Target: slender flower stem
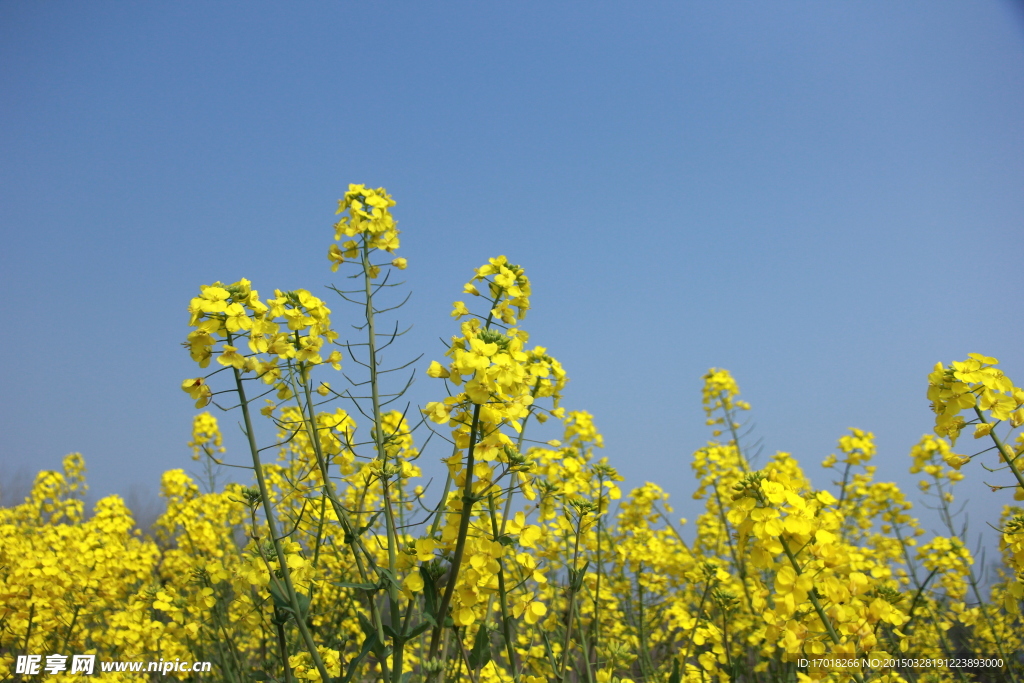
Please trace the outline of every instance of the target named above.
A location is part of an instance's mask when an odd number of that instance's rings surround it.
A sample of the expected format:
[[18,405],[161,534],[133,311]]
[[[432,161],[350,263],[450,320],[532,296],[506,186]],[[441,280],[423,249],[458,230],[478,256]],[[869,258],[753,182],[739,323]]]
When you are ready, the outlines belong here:
[[456,546],[449,571],[449,578],[437,615],[438,624],[433,628],[429,652],[428,660],[436,657],[445,620],[458,579],[464,554],[472,510],[475,499],[472,495],[473,475],[475,448],[478,436],[480,409],[480,404],[475,404],[470,431],[470,438],[466,456],[465,477],[462,499],[462,506]]
[[[277,523],[275,519],[269,493],[269,488],[266,483],[253,428],[249,408],[249,402],[246,396],[240,372],[237,368],[232,368],[243,415],[244,424],[258,485],[263,503],[263,507],[271,539],[275,549],[286,591],[286,596],[303,640],[316,668],[324,681],[331,680],[305,622],[291,577],[290,571],[277,529]],[[228,334],[228,344],[232,343],[232,337]]]
[[559,676],[559,680],[564,680],[570,649],[575,610],[575,598],[578,591],[577,584],[580,580],[577,576],[577,564],[579,556],[579,548],[583,522],[583,513],[578,514],[572,562],[572,568],[570,572],[570,584],[566,631],[562,652],[561,670]]
[[[989,436],[996,446],[1003,459],[1007,464],[1016,478],[1021,489],[1024,489],[1024,475],[1018,467],[1015,462],[1017,458],[1010,447],[1004,445],[1002,441],[996,433],[993,425],[993,429],[989,432]],[[982,424],[991,424],[985,418],[981,410],[975,405],[974,410]]]
[[[365,307],[365,317],[367,325],[368,360],[374,429],[374,440],[378,458],[386,467],[388,458],[384,443],[384,428],[380,405],[378,365],[376,342],[375,319],[375,311],[373,305],[373,287],[370,275],[371,265],[369,261],[369,243],[364,234],[362,241],[361,257],[364,285]],[[397,564],[397,538],[393,516],[389,507],[385,505],[385,517],[387,525],[389,570],[394,572]],[[389,499],[389,477],[384,476],[381,480],[385,502]],[[394,588],[392,597],[397,609],[397,588]]]
[[[816,613],[824,626],[833,644],[839,645],[841,640],[828,616],[824,610],[817,595],[816,590],[812,587],[808,594]],[[792,552],[785,537],[780,536],[779,539],[786,555],[797,576],[801,576],[803,572],[796,558]],[[850,673],[858,683],[863,683],[863,677],[855,672]]]
[[[315,416],[312,410],[312,399],[310,383],[305,381],[303,388],[306,399],[303,415],[303,423],[314,452],[323,482],[323,492],[327,497],[346,534],[351,535],[353,556],[363,583],[373,583],[359,555],[360,549],[372,564],[373,559],[356,533],[357,527],[353,524],[344,508],[337,499],[330,484],[328,464],[315,426]],[[376,601],[371,598],[368,604],[380,644],[385,642],[385,635],[382,618]],[[389,678],[387,662],[382,660],[381,665],[385,680]]]
[[[508,597],[506,587],[503,558],[498,557],[498,574],[499,604],[501,615],[503,632],[509,664],[515,682],[518,683],[520,675],[515,654],[511,620],[508,613],[507,606]],[[500,537],[500,532],[497,522],[493,493],[488,499],[488,506],[494,540],[496,543]]]

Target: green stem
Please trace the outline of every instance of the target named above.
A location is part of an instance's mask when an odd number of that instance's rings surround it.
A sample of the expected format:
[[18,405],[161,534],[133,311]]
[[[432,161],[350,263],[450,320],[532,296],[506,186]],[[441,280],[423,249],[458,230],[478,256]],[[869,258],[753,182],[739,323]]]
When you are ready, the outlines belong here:
[[436,534],[439,528],[444,512],[445,505],[452,482],[452,477],[450,471],[446,474],[446,479],[442,495],[440,499],[441,502],[436,511],[431,527],[429,537],[433,538]]
[[[509,667],[512,672],[513,680],[518,683],[520,676],[515,656],[512,627],[512,623],[507,610],[507,593],[504,572],[504,566],[503,557],[498,557],[498,575],[499,603],[502,620],[504,638],[506,646],[506,652],[509,662]],[[497,522],[493,493],[488,500],[488,504],[494,541],[497,542],[500,537],[500,532]]]
[[[833,644],[839,645],[841,640],[828,616],[824,610],[817,595],[816,590],[812,586],[812,590],[807,593],[819,618],[825,627],[830,639],[832,640]],[[802,575],[802,569],[793,554],[785,537],[781,536],[779,538],[785,553],[798,577]],[[855,672],[851,672],[852,677],[859,683],[863,683],[863,677],[859,674]]]
[[590,644],[587,637],[586,631],[583,627],[582,621],[578,609],[576,612],[576,628],[579,634],[581,645],[581,649],[584,654],[584,667],[586,678],[586,683],[594,683],[594,678],[593,669],[589,658],[590,648]]
[[740,447],[740,442],[738,433],[736,429],[735,422],[731,411],[725,407],[725,399],[722,399],[722,394],[720,391],[719,398],[722,405],[733,442],[737,450],[738,460],[744,473],[749,472],[749,465]]
[[[372,557],[356,534],[357,526],[352,523],[343,507],[337,499],[330,485],[328,462],[324,455],[315,424],[310,382],[306,381],[303,386],[306,399],[304,407],[297,392],[295,397],[303,416],[303,424],[313,449],[323,482],[323,491],[327,496],[337,517],[341,522],[343,530],[352,537],[352,552],[362,583],[377,583],[369,581],[369,575],[359,555],[360,549],[372,563]],[[368,602],[372,620],[377,631],[379,642],[383,644],[385,640],[382,617],[375,601],[371,596]],[[388,667],[386,661],[381,661],[381,667],[385,674],[385,680],[390,677],[387,675]]]
[[[388,542],[387,548],[389,573],[394,577],[397,569],[397,533],[393,511],[390,504],[390,478],[387,473],[388,457],[384,443],[384,429],[380,403],[375,324],[375,311],[373,305],[373,289],[370,274],[371,265],[369,260],[370,246],[365,234],[362,237],[361,262],[363,275],[365,302],[365,318],[367,323],[368,355],[367,365],[369,369],[373,420],[373,432],[377,455],[382,465],[381,481]],[[388,595],[392,625],[397,629],[401,618],[398,586],[393,583],[388,583]],[[394,665],[391,675],[392,683],[401,683],[404,641],[394,640]]]
[[467,651],[462,637],[456,628],[456,637],[459,643],[460,650],[462,657],[462,661],[465,661],[467,672],[472,682],[473,683],[478,683],[478,679],[474,670],[471,666],[469,660],[469,655]]
[[241,680],[243,669],[239,656],[238,649],[227,628],[226,617],[223,607],[222,595],[219,595],[213,609],[213,613],[218,626],[223,634],[224,642],[228,650],[230,657],[224,655],[223,650],[220,643],[217,644],[221,659],[226,662],[229,658],[234,664],[235,680]]
[[[303,618],[299,603],[291,577],[291,573],[286,561],[286,556],[277,533],[277,526],[272,507],[268,487],[266,483],[252,424],[249,408],[240,372],[237,368],[232,368],[240,401],[246,433],[259,489],[263,502],[263,507],[271,539],[274,546],[285,585],[288,600],[304,642],[323,681],[331,680]],[[232,336],[228,334],[228,345],[232,344]]]
[[[1024,476],[1015,463],[1016,457],[1009,447],[1004,445],[1002,441],[996,433],[993,425],[989,435],[1016,478],[1021,489],[1024,490]],[[981,410],[975,405],[974,410],[980,420],[984,424],[991,424],[985,418]]]
[[[718,484],[716,482],[714,489],[717,507],[720,520],[724,528],[729,550],[733,563],[737,570],[740,576],[740,581],[743,588],[745,597],[751,614],[756,614],[753,605],[752,597],[747,584],[747,574],[744,558],[740,556],[734,545],[729,523],[723,506]],[[675,536],[679,537],[677,531]]]
[[727,661],[727,666],[730,672],[731,676],[735,675],[734,667],[731,656],[731,649],[729,641],[728,626],[728,616],[724,608],[722,610],[723,646]]
[[699,627],[701,616],[706,599],[712,588],[713,583],[712,578],[708,578],[706,582],[706,586],[701,598],[695,617],[694,626],[690,633],[681,663],[684,668],[687,666],[687,662],[696,632],[697,628]]
[[29,609],[29,616],[23,650],[27,654],[29,654],[29,646],[34,623],[35,602],[30,602]]
[[292,673],[290,663],[288,657],[288,652],[283,622],[276,625],[278,647],[280,652],[285,676],[285,683],[291,683],[292,679]]
[[73,616],[64,639],[61,650],[62,652],[67,650],[67,646],[75,625],[78,616],[81,609],[81,605],[76,604],[74,610]]
[[472,495],[473,474],[475,450],[478,435],[480,404],[475,404],[470,430],[470,437],[466,461],[461,514],[455,551],[449,571],[449,579],[437,615],[438,624],[433,627],[428,660],[436,657],[444,624],[459,575],[463,558],[472,510],[475,500]]
[[646,640],[645,617],[643,589],[640,577],[642,573],[642,566],[638,566],[636,577],[636,582],[638,594],[638,637],[640,648],[640,653],[639,662],[645,679],[649,679],[653,673]]
[[575,611],[575,600],[578,590],[576,584],[582,580],[576,575],[579,555],[580,538],[582,534],[583,520],[584,514],[578,510],[577,524],[572,561],[572,567],[569,575],[570,581],[570,586],[565,639],[562,652],[561,671],[559,675],[559,680],[564,680],[569,656]]
[[[601,630],[600,615],[601,582],[603,571],[602,548],[602,530],[604,513],[603,508],[604,477],[600,475],[598,484],[599,490],[596,529],[596,579],[594,599],[594,630],[593,649],[596,667],[600,644]],[[588,650],[587,657],[588,668],[590,665],[590,655]]]
[[[982,615],[993,637],[993,643],[999,656],[1004,660],[1008,659],[1000,643],[1002,639],[997,636],[996,628],[984,603],[972,566],[962,562],[962,558],[958,558],[966,571],[966,577],[979,606]],[[943,521],[950,535],[959,540],[960,544],[965,547],[964,540],[956,533],[953,521],[953,516],[949,508],[949,502],[945,496],[941,485],[941,481],[937,481],[937,485]],[[1012,668],[1008,669],[1013,683],[1018,683]]]

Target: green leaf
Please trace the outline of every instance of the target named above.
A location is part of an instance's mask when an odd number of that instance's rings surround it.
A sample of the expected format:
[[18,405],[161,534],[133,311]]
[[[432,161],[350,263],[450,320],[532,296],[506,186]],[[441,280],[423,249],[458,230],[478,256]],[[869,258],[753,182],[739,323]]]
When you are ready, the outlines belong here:
[[681,683],[681,675],[679,663],[678,659],[673,658],[673,669],[671,674],[669,678],[669,683]]
[[296,597],[299,607],[300,616],[304,619],[308,616],[311,601],[310,596],[304,593],[297,593]]
[[[291,602],[278,588],[276,584],[270,584],[269,589],[274,602],[275,612],[283,613],[283,616],[275,615],[275,623],[284,623],[289,617],[295,615],[295,611],[292,606]],[[299,617],[305,619],[309,611],[310,601],[310,597],[302,592],[296,595],[299,607]]]
[[380,585],[383,587],[389,584],[391,585],[398,585],[399,583],[395,576],[388,568],[382,567],[377,567],[376,570],[381,577]]
[[486,665],[491,659],[491,649],[490,634],[486,626],[482,624],[477,632],[474,645],[469,655],[469,665],[475,669],[478,669]]
[[378,517],[383,511],[383,509],[374,514],[370,519],[368,524],[359,528],[353,532],[345,528],[344,539],[344,543],[347,545],[351,545],[360,536],[372,526]]
[[371,517],[367,525],[361,527],[357,530],[355,534],[357,537],[362,535],[366,531],[372,527],[378,517],[382,514],[383,510],[379,510],[373,515]]
[[426,608],[425,617],[429,617],[436,626],[437,620],[438,592],[435,584],[435,580],[425,566],[420,566],[420,572],[424,582],[424,586],[425,608]]
[[432,616],[428,621],[426,618],[430,615],[424,615],[426,619],[406,634],[405,638],[408,640],[416,637],[425,631],[433,625],[434,625]]
[[271,621],[277,625],[284,625],[292,615],[292,611],[290,608],[290,602],[277,587],[276,584],[270,584],[269,588],[274,604],[274,615]]
[[370,626],[370,628],[359,654],[351,661],[345,676],[341,679],[341,683],[349,683],[353,678],[361,662],[371,650],[375,649],[379,644],[376,631],[373,630],[372,627],[363,615],[359,614],[360,621],[364,622],[364,631],[366,631],[366,626]]
[[343,582],[334,585],[343,588],[348,588],[360,590],[373,591],[377,590],[380,586],[378,584],[368,583],[349,583]]
[[286,596],[280,591],[275,583],[271,583],[269,586],[269,590],[273,600],[275,608],[280,609],[286,609],[290,607],[290,602]]
[[372,635],[375,639],[377,635],[376,629],[367,617],[360,612],[355,613],[364,632],[368,639]]

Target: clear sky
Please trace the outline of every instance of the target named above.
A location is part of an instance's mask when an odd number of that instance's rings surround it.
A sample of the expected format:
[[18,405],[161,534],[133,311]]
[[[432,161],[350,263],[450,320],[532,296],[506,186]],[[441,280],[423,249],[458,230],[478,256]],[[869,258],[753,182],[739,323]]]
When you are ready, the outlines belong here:
[[[194,408],[179,383],[198,372],[180,345],[187,332],[186,304],[202,284],[248,277],[261,292],[302,287],[318,292],[331,280],[326,254],[337,200],[350,182],[386,187],[395,196],[413,299],[400,318],[416,326],[406,349],[426,352],[412,400],[435,400],[442,389],[421,372],[456,328],[447,314],[475,267],[499,253],[525,266],[534,283],[534,306],[523,327],[563,363],[571,378],[565,405],[592,412],[606,439],[605,453],[632,485],[655,480],[674,495],[678,516],[695,517],[690,454],[710,438],[700,406],[701,376],[711,367],[729,368],[740,382],[766,453],[792,451],[822,488],[829,481],[818,465],[849,426],[877,435],[879,476],[914,490],[907,451],[933,423],[924,392],[930,367],[978,352],[996,356],[1016,383],[1024,382],[1022,303],[1024,237],[1024,11],[1010,2],[439,3],[11,2],[0,2],[0,260],[6,356],[0,399],[0,476],[58,466],[64,453],[83,452],[93,495],[135,490],[137,499],[155,498],[162,470],[194,467],[186,447]],[[1009,483],[973,464],[966,469],[972,528],[980,532],[1011,495],[990,493],[981,482]],[[233,415],[221,417],[235,459],[245,462]],[[357,312],[329,299],[340,328]]]

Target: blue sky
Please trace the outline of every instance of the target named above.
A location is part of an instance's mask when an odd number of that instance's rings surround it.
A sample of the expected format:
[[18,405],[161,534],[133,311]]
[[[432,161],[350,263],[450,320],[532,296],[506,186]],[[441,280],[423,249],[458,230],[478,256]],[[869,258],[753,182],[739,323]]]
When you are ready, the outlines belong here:
[[[67,451],[85,454],[93,495],[134,490],[154,498],[162,470],[193,467],[186,447],[194,408],[178,385],[197,371],[179,345],[187,332],[185,308],[200,284],[249,278],[261,292],[302,287],[323,292],[336,202],[350,182],[386,187],[395,196],[413,299],[400,318],[415,325],[405,350],[438,359],[454,326],[447,314],[475,266],[500,253],[525,266],[534,283],[534,307],[524,325],[569,371],[566,407],[591,411],[606,437],[606,454],[632,485],[654,480],[673,494],[679,516],[695,517],[690,454],[710,438],[700,407],[700,379],[710,366],[729,368],[740,382],[766,453],[792,451],[822,488],[829,479],[817,466],[849,426],[877,434],[879,477],[914,489],[907,452],[933,422],[924,394],[931,365],[976,351],[995,356],[1018,385],[1024,380],[1021,305],[1024,197],[1024,13],[1008,2],[660,3],[4,3],[0,4],[0,274],[7,325],[0,472],[56,468]],[[1007,483],[972,464],[964,484],[973,529],[979,532],[1011,496],[989,493],[982,480]],[[434,400],[441,390],[421,373],[411,400]],[[221,417],[234,457],[245,461],[233,416]],[[356,313],[336,303],[339,328]]]

